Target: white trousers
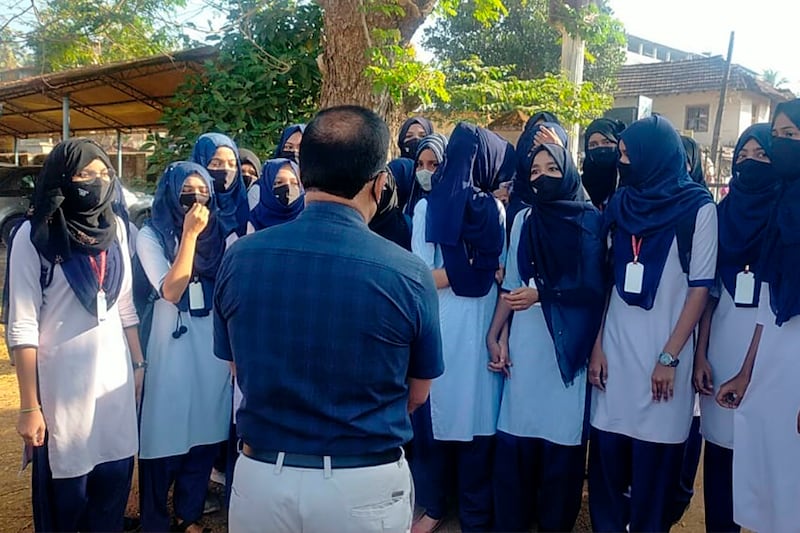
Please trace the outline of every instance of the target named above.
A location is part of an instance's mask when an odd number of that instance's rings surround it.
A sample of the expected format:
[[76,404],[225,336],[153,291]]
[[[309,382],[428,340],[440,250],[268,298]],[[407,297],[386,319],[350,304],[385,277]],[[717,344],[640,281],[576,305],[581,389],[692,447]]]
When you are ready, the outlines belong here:
[[413,484],[409,468],[403,455],[398,461],[378,466],[347,469],[313,469],[290,467],[259,462],[240,453],[236,463],[229,513],[229,533],[297,533],[334,532],[339,533],[406,532],[410,530],[413,508]]

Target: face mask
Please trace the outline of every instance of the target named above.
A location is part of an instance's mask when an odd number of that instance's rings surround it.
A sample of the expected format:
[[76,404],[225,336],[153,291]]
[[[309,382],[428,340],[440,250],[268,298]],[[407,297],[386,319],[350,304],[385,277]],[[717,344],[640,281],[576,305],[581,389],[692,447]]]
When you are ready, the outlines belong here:
[[65,202],[70,209],[77,213],[81,213],[90,211],[100,205],[108,194],[111,185],[110,181],[103,180],[102,178],[95,178],[94,180],[77,183],[72,181],[71,186],[64,188]]
[[421,140],[417,138],[414,138],[404,141],[401,151],[403,157],[411,159],[415,159],[416,157],[418,147]]
[[614,147],[600,147],[598,148],[594,148],[587,151],[587,157],[598,167],[606,169],[614,167],[617,163],[618,157],[617,149]]
[[617,165],[619,176],[619,180],[618,187],[631,186],[636,187],[638,183],[635,176],[632,172],[630,163],[624,163],[618,162]]
[[258,179],[256,177],[251,175],[245,174],[243,174],[243,180],[247,189],[248,188]]
[[210,176],[212,177],[215,191],[220,193],[228,190],[232,185],[237,174],[237,170],[215,169],[207,169]]
[[374,191],[377,180],[376,178],[372,183],[371,190],[374,200],[376,204],[376,211],[374,216],[373,214],[373,218],[378,215],[381,211],[380,207],[383,196],[385,192],[385,188],[381,189],[379,194],[375,195]]
[[279,154],[279,158],[284,158],[299,164],[299,157],[298,152],[291,150],[282,150]]
[[793,140],[788,138],[772,137],[772,144],[771,159],[773,171],[780,177],[788,181],[793,181],[800,178],[800,141]]
[[424,169],[416,171],[416,178],[421,187],[423,191],[428,192],[432,189],[432,177],[434,173],[429,170]]
[[531,182],[531,186],[538,201],[549,202],[557,199],[563,183],[563,179],[541,174],[537,179]]
[[754,188],[767,187],[776,183],[772,164],[766,162],[758,161],[749,158],[735,165],[735,170],[737,175],[737,179],[740,180],[741,184],[748,188]]
[[184,212],[188,212],[189,209],[196,203],[203,205],[207,204],[209,200],[209,195],[195,192],[190,193],[181,193],[179,200],[184,209]]
[[285,184],[273,188],[273,193],[278,200],[283,206],[288,206],[295,202],[300,196],[300,191],[298,186],[294,185]]

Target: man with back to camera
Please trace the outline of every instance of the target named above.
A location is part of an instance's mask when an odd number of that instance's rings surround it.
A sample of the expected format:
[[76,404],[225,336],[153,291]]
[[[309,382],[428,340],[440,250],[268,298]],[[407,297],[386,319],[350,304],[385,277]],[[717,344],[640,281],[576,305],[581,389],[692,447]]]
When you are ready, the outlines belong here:
[[308,125],[300,149],[300,167],[306,191],[306,208],[296,220],[249,235],[236,242],[227,252],[218,273],[214,308],[215,354],[234,363],[244,399],[236,417],[242,452],[236,464],[229,515],[230,532],[334,532],[406,531],[410,528],[413,502],[411,476],[400,447],[413,436],[408,414],[427,399],[431,380],[443,372],[437,296],[431,273],[418,258],[370,231],[367,224],[375,214],[387,178],[384,168],[389,140],[388,127],[375,113],[361,107],[345,106],[322,110]]

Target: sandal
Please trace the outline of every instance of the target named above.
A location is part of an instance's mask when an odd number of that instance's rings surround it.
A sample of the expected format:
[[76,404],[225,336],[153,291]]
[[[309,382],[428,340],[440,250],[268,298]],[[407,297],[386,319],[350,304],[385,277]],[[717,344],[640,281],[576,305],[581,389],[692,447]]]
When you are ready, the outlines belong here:
[[176,533],[187,533],[190,527],[195,526],[202,528],[202,533],[212,533],[212,530],[210,528],[204,527],[198,522],[186,522],[188,521],[178,522],[176,521],[171,528],[171,532]]
[[[420,517],[416,520],[411,529],[412,533],[434,533],[442,527],[444,523],[444,519],[434,519],[429,516],[425,513]],[[425,520],[433,522],[427,526],[424,530],[421,522],[425,521]]]

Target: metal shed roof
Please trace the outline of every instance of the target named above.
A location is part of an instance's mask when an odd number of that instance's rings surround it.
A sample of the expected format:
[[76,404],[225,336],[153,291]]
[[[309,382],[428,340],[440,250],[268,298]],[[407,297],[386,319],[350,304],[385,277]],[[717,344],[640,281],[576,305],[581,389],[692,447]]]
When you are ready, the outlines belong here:
[[0,84],[0,134],[21,138],[63,132],[62,121],[65,97],[69,100],[69,124],[71,132],[105,130],[128,131],[158,126],[165,105],[172,97],[177,88],[189,74],[201,71],[202,64],[216,55],[216,47],[203,47],[160,56],[51,73],[35,77]]

